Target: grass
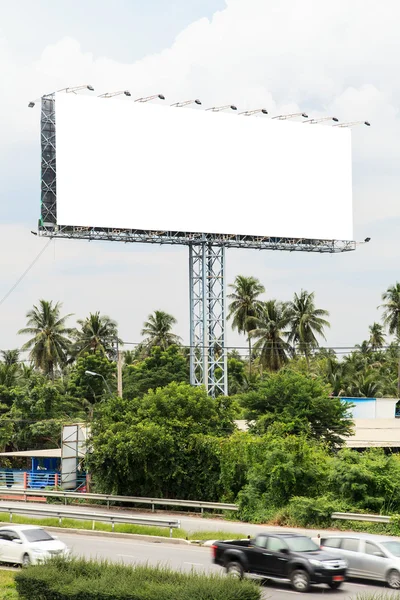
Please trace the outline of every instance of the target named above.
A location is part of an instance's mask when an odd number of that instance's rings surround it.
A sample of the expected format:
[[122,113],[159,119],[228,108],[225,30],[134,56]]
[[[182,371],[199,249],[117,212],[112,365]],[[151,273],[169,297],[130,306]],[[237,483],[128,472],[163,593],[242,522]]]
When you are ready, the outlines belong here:
[[[59,527],[63,529],[71,529],[92,530],[93,526],[92,521],[75,520],[66,518],[62,520],[62,525],[60,526],[58,518],[33,518],[13,514],[13,524],[29,524],[46,527]],[[244,536],[238,533],[232,533],[221,531],[199,531],[189,535],[184,529],[172,529],[173,539],[203,540],[222,539],[238,539]],[[147,535],[163,537],[169,538],[169,528],[164,528],[138,525],[124,524],[116,524],[114,530],[117,533]],[[94,531],[112,532],[111,524],[99,522],[95,522],[94,527]],[[0,513],[0,522],[9,523],[9,515],[4,513]]]
[[15,588],[14,578],[15,574],[13,572],[4,570],[0,570],[0,596],[1,600],[17,600],[18,596],[17,592]]

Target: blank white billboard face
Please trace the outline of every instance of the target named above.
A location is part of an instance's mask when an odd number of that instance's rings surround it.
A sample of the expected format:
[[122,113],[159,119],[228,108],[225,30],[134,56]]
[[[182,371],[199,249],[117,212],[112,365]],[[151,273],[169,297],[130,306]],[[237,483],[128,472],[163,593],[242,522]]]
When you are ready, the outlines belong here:
[[217,113],[145,103],[135,103],[127,99],[105,99],[69,94],[56,94],[57,221],[58,225],[159,231],[231,234],[296,238],[349,240],[353,239],[352,220],[351,135],[349,129],[243,116],[233,113]]

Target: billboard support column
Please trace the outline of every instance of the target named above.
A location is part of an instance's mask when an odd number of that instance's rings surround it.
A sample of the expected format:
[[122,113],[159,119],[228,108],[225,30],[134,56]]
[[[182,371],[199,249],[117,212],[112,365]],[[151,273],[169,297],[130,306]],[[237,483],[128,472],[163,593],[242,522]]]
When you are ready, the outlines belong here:
[[42,96],[41,111],[41,211],[40,226],[45,230],[49,230],[53,232],[57,222],[56,201],[56,146],[55,99],[54,95]]
[[192,385],[205,385],[208,394],[214,397],[222,394],[227,396],[227,358],[225,344],[225,323],[226,319],[225,308],[225,248],[221,246],[215,246],[203,240],[203,242],[189,245],[190,306],[190,380]]

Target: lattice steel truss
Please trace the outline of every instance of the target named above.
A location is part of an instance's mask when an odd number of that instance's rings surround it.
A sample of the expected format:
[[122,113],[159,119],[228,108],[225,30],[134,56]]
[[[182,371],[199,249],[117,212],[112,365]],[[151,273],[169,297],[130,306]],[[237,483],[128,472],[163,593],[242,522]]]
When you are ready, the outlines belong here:
[[190,377],[192,385],[204,385],[211,396],[224,395],[228,394],[227,377],[227,361],[225,339],[225,326],[226,322],[225,313],[226,306],[225,291],[225,246],[214,246],[203,242],[201,245],[189,245],[190,310]]
[[57,224],[56,201],[56,141],[55,118],[55,100],[54,95],[50,95],[42,97],[41,106],[41,212],[40,227],[52,229]]
[[204,385],[210,395],[228,394],[227,377],[227,363],[225,337],[226,308],[225,303],[225,248],[242,248],[264,250],[296,251],[316,253],[335,253],[353,251],[356,247],[355,241],[251,236],[238,234],[202,233],[175,231],[154,231],[57,224],[56,184],[56,137],[55,98],[53,94],[42,97],[41,122],[41,145],[42,151],[41,170],[42,174],[41,187],[41,217],[39,223],[39,235],[47,237],[118,242],[184,245],[189,247],[190,305],[190,378],[193,385]]

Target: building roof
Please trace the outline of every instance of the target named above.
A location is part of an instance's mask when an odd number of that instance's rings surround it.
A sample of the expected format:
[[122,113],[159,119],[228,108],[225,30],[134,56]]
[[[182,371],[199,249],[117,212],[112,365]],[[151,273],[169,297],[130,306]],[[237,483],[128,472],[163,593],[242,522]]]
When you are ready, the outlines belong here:
[[0,457],[17,457],[40,458],[61,458],[61,448],[54,449],[34,450],[23,451],[7,452],[0,453]]

